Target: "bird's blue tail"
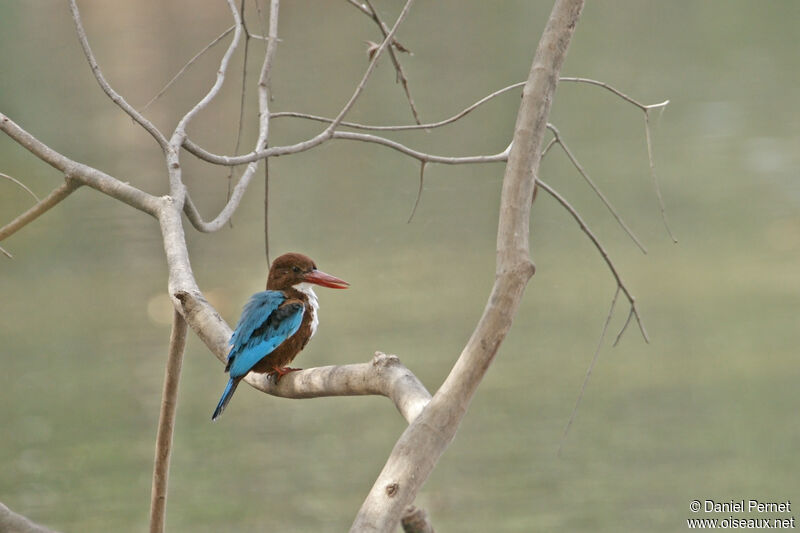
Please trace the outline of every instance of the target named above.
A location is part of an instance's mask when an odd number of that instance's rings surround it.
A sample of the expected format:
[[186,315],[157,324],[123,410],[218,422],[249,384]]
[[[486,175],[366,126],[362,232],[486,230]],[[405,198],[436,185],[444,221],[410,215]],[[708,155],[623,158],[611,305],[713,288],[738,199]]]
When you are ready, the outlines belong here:
[[238,379],[231,378],[228,383],[213,414],[212,417],[212,421],[213,421],[220,417],[225,408],[231,399],[238,385],[239,381]]

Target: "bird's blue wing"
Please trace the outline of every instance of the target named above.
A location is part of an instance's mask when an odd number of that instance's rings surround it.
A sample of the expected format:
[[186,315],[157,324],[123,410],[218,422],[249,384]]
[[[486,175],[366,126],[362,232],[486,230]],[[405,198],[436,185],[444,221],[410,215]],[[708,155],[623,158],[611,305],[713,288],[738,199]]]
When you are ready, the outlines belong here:
[[299,329],[304,313],[304,305],[300,302],[287,302],[283,293],[278,291],[265,291],[254,294],[246,305],[230,341],[232,347],[228,357],[227,369],[232,378],[239,378],[245,375],[264,357],[270,353]]
[[230,344],[233,351],[240,347],[249,340],[256,328],[261,327],[271,313],[277,309],[286,299],[285,295],[281,292],[268,290],[253,294],[244,307],[241,315],[230,340]]

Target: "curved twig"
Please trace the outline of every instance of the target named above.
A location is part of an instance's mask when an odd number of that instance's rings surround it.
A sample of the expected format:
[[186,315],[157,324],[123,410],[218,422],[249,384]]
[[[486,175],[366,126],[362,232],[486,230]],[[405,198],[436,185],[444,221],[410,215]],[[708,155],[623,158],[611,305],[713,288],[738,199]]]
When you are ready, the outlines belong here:
[[560,455],[567,436],[576,416],[578,408],[581,402],[599,356],[600,351],[611,320],[613,315],[620,291],[620,287],[618,284],[616,289],[599,338],[598,344],[588,367],[574,406],[567,423],[563,431],[557,452],[558,457]]
[[0,112],[0,131],[2,131],[41,160],[62,172],[69,178],[73,178],[84,184],[155,217],[160,206],[160,199],[113,177],[97,169],[75,161],[54,150],[37,139],[6,116]]
[[419,186],[415,202],[412,209],[411,213],[408,219],[407,223],[411,222],[416,212],[418,206],[420,202],[423,190],[424,182],[425,169],[427,162],[423,160],[420,165]]
[[[411,125],[380,126],[363,124],[352,122],[342,121],[341,125],[351,128],[372,131],[402,131],[426,129],[432,129],[447,125],[457,121],[465,116],[478,107],[496,97],[514,89],[524,86],[525,82],[519,82],[500,89],[482,98],[458,113],[446,119],[436,122]],[[286,117],[301,118],[321,122],[330,123],[334,119],[311,114],[295,112],[279,112],[271,114],[272,118],[282,118]]]
[[664,107],[669,104],[669,100],[659,103],[646,105],[639,102],[612,86],[604,82],[587,78],[577,77],[561,77],[559,81],[590,84],[604,88],[609,91],[646,112],[650,109]]
[[15,184],[21,188],[34,198],[35,202],[40,202],[41,200],[33,191],[20,181],[4,173],[0,172],[0,177],[10,181]]
[[168,150],[168,142],[166,138],[155,125],[147,119],[132,106],[118,93],[114,90],[106,80],[96,60],[89,44],[85,30],[83,26],[79,11],[75,0],[68,0],[76,30],[81,46],[96,79],[103,90],[115,104],[116,104],[135,121],[143,127],[157,142],[164,152]]
[[615,219],[617,222],[644,254],[646,254],[647,250],[632,230],[627,225],[607,198],[591,178],[565,143],[558,129],[552,124],[548,123],[547,127],[553,133],[555,142],[558,143],[571,162],[594,192],[600,199]]
[[561,195],[544,181],[537,179],[537,184],[548,193],[569,212],[576,221],[583,232],[587,235],[603,258],[615,279],[618,286],[626,297],[629,303],[631,311],[629,318],[632,316],[636,318],[638,324],[642,335],[645,341],[649,343],[649,338],[636,306],[636,300],[625,284],[609,255],[596,236],[588,226],[575,208]]
[[[675,244],[678,242],[672,232],[667,218],[665,205],[662,196],[658,179],[656,173],[652,147],[649,117],[649,112],[650,108],[645,110],[645,133],[649,164],[650,171],[660,209],[662,221],[669,236]],[[667,100],[664,105],[669,102]]]
[[402,434],[359,511],[350,532],[389,532],[395,530],[404,509],[410,504],[453,438],[471,400],[509,330],[527,284],[535,269],[529,254],[529,241],[531,201],[540,163],[546,124],[558,80],[558,76],[583,6],[583,0],[556,0],[536,52],[524,90],[504,177],[498,223],[495,281],[482,316],[450,373],[423,412]]
[[68,196],[82,184],[78,180],[67,178],[64,184],[55,189],[45,198],[4,226],[0,228],[0,241],[4,240],[46,212]]
[[[191,153],[208,162],[225,165],[237,165],[245,163],[255,163],[264,158],[301,152],[312,148],[334,137],[335,130],[361,94],[381,54],[393,37],[410,10],[413,0],[408,0],[387,37],[380,46],[350,98],[326,129],[318,135],[294,145],[270,148],[261,148],[265,144],[268,125],[268,112],[262,119],[258,143],[255,150],[249,154],[234,157],[220,156],[208,152],[197,145],[184,135],[177,144],[184,147]],[[213,221],[204,222],[196,208],[192,206],[188,207],[187,215],[191,213],[190,218],[193,225],[202,231],[216,231],[224,225],[235,210],[252,177],[252,172],[246,171],[236,185],[229,201]],[[169,164],[171,170],[178,161],[174,161]],[[172,140],[178,139],[177,130]],[[269,42],[276,42],[271,38]]]
[[467,156],[458,157],[440,156],[429,154],[412,149],[398,142],[374,135],[354,132],[344,132],[338,131],[333,134],[333,139],[338,139],[360,141],[379,144],[393,149],[418,160],[422,162],[446,164],[453,165],[483,163],[502,162],[507,161],[509,153],[509,147],[500,153],[489,155]]
[[241,38],[242,31],[241,26],[241,18],[237,8],[233,0],[227,0],[228,6],[234,21],[234,35],[220,62],[214,84],[207,92],[180,120],[173,133],[170,143],[177,153],[186,135],[186,128],[193,118],[208,105],[218,94],[224,83],[228,66]]
[[678,242],[672,232],[667,219],[666,210],[655,169],[655,165],[651,140],[651,134],[649,118],[649,111],[656,109],[662,110],[671,102],[668,100],[654,104],[643,104],[632,98],[621,91],[604,82],[586,78],[576,77],[563,77],[560,81],[583,83],[602,87],[642,110],[644,114],[645,128],[645,134],[650,172],[660,209],[661,217],[666,230],[669,236],[674,243]]
[[208,44],[196,54],[185,64],[178,71],[142,108],[142,112],[146,110],[168,90],[199,58],[212,48],[232,31],[235,29],[235,25],[232,25]]
[[[394,67],[396,71],[396,75],[402,86],[416,123],[420,124],[421,120],[410,91],[408,81],[403,68],[395,52],[396,41],[393,40],[393,46],[389,46],[388,51]],[[366,5],[371,12],[369,15],[379,28],[385,39],[388,35],[388,28],[379,16],[375,8],[369,0],[365,0]]]

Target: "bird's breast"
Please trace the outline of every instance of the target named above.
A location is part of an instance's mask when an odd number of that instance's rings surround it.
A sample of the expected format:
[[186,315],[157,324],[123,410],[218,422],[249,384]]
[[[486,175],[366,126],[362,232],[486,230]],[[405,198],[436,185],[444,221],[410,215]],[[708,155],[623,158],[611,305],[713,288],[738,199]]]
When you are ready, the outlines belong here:
[[315,334],[319,323],[318,313],[319,305],[318,299],[313,289],[312,284],[308,283],[300,283],[292,287],[306,296],[306,308],[310,315],[310,334],[309,338]]

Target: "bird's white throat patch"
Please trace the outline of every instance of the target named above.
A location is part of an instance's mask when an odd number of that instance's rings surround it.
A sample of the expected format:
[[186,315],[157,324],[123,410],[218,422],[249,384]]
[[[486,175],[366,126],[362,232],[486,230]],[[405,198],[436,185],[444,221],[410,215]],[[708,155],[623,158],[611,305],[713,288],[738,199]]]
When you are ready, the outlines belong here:
[[307,296],[310,305],[312,309],[311,326],[310,324],[311,332],[311,336],[313,336],[317,329],[319,321],[318,316],[319,305],[317,296],[313,289],[313,285],[309,283],[304,282],[293,285],[292,287]]

